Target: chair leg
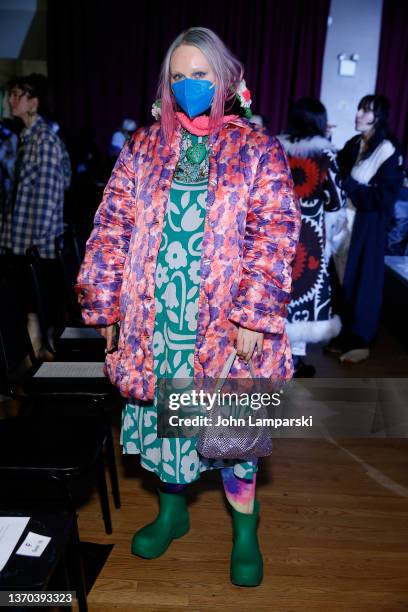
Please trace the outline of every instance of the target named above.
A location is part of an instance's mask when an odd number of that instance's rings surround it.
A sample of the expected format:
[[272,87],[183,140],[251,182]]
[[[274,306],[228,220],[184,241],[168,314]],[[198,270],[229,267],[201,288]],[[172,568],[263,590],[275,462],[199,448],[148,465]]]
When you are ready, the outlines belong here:
[[76,510],[71,485],[71,479],[72,481],[71,475],[63,473],[59,475],[53,474],[52,478],[56,479],[60,484],[64,495],[68,511],[75,514]]
[[105,471],[104,460],[103,454],[101,453],[98,459],[96,467],[97,471],[98,491],[99,491],[102,513],[103,518],[105,526],[105,530],[107,534],[111,534],[112,532],[111,516],[110,512],[108,495],[107,488]]
[[114,447],[111,424],[109,418],[107,418],[106,445],[106,449],[107,459],[110,476],[113,497],[115,508],[120,508],[121,506],[119,486],[117,470]]
[[76,514],[74,512],[73,519],[73,523],[71,533],[69,553],[68,558],[69,568],[69,575],[73,575],[74,582],[73,586],[75,591],[78,604],[79,612],[88,612],[87,599],[87,595],[84,570],[82,559]]

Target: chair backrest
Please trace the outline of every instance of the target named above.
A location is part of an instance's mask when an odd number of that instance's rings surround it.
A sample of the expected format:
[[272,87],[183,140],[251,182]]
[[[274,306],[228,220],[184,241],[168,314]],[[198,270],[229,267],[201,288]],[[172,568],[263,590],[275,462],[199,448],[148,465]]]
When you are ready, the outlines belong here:
[[80,309],[78,303],[77,297],[74,288],[82,260],[81,248],[76,231],[73,227],[69,227],[63,234],[57,237],[55,242],[57,254],[63,272],[67,305],[72,317],[81,319]]
[[83,257],[81,250],[80,241],[76,230],[74,226],[70,225],[65,229],[64,233],[57,237],[55,243],[58,254],[60,254],[64,257],[67,264],[69,263],[69,269],[67,269],[72,275],[72,280],[75,280],[79,270]]
[[64,327],[66,316],[66,307],[62,294],[62,283],[60,282],[59,265],[59,261],[47,260],[41,259],[37,248],[35,246],[27,249],[26,253],[32,281],[43,344],[49,351],[53,352],[54,350],[49,337],[50,329],[53,328],[55,336],[59,335]]
[[4,278],[0,280],[0,367],[3,376],[8,380],[12,380],[18,378],[21,372],[29,368],[37,363],[34,354],[27,326],[27,317],[24,305],[20,303],[17,281],[10,278]]

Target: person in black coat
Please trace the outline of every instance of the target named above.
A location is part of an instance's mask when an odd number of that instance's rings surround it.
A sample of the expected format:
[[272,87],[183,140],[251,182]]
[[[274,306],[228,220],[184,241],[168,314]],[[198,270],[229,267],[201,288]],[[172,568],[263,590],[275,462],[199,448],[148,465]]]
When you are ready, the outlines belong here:
[[302,225],[295,259],[293,264],[291,301],[288,305],[286,328],[290,340],[294,367],[294,377],[312,377],[315,373],[314,366],[304,362],[308,344],[326,341],[337,336],[342,328],[339,316],[332,313],[331,288],[328,264],[333,247],[330,240],[332,232],[327,232],[328,218],[337,214],[344,205],[343,196],[336,183],[338,173],[335,148],[326,137],[328,129],[326,107],[318,100],[311,97],[303,97],[295,102],[290,109],[286,133],[277,136],[286,151],[295,187],[295,192],[300,202],[302,217]]
[[348,235],[342,246],[341,253],[335,257],[336,268],[341,286],[341,315],[343,326],[341,335],[329,345],[329,349],[340,353],[340,361],[344,363],[356,363],[369,357],[369,348],[378,330],[383,295],[384,271],[384,259],[386,244],[386,229],[403,180],[403,160],[398,142],[390,133],[388,126],[389,102],[384,96],[368,95],[359,102],[354,128],[361,133],[348,141],[338,155],[338,163],[342,179],[342,187],[347,195]]

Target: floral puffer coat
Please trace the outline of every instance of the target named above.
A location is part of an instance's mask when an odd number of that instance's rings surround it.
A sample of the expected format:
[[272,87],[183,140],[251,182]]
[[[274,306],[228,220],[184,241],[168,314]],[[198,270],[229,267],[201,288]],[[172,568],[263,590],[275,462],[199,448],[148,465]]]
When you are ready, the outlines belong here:
[[[234,345],[238,325],[264,333],[263,354],[252,359],[257,377],[287,380],[292,376],[292,363],[289,343],[285,331],[286,310],[291,291],[291,267],[297,245],[301,218],[286,157],[278,141],[260,128],[240,118],[224,125],[218,134],[210,136],[208,197],[201,255],[200,280],[194,365],[194,379],[217,378]],[[139,129],[122,150],[105,190],[102,202],[96,214],[94,228],[88,241],[76,288],[85,321],[88,325],[103,326],[120,322],[118,350],[106,356],[106,373],[124,396],[131,399],[150,400],[154,398],[155,378],[153,367],[153,335],[155,316],[154,296],[156,263],[173,172],[179,158],[182,127],[177,127],[170,146],[162,139],[159,122],[150,127]],[[248,364],[236,359],[230,376],[249,377]]]

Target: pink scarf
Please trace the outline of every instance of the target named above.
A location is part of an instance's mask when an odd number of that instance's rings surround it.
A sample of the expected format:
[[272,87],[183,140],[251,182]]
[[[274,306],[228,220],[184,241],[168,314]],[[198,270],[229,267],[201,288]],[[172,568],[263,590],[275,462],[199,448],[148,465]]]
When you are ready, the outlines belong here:
[[[191,133],[197,136],[203,136],[208,135],[209,131],[209,116],[205,115],[200,115],[191,120],[188,116],[181,112],[176,112],[176,116],[183,128],[184,128]],[[228,122],[233,121],[238,118],[238,115],[227,115],[222,118],[221,123],[224,124]]]

